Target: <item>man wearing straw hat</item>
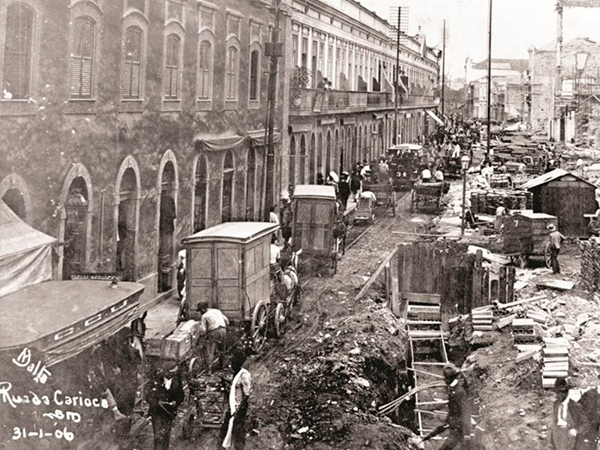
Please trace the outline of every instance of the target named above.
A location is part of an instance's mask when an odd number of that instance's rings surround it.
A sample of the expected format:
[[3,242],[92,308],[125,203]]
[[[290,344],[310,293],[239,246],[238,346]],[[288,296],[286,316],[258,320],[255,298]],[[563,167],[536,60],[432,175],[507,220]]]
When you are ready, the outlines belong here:
[[558,274],[560,273],[560,266],[558,261],[558,257],[560,250],[562,242],[565,238],[556,228],[555,224],[550,224],[546,227],[550,232],[549,237],[550,253],[551,265],[553,273]]
[[434,437],[449,429],[450,433],[449,437],[438,450],[467,450],[472,449],[471,432],[471,419],[468,396],[464,380],[460,375],[460,370],[453,364],[449,363],[443,367],[443,377],[448,389],[448,412],[446,422],[422,438],[412,442],[417,445]]

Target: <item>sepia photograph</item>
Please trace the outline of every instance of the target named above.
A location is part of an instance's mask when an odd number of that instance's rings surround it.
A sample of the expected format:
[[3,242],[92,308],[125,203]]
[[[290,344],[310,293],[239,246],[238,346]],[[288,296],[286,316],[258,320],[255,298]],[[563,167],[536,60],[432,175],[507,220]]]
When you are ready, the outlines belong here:
[[0,450],[600,450],[600,0],[0,0]]

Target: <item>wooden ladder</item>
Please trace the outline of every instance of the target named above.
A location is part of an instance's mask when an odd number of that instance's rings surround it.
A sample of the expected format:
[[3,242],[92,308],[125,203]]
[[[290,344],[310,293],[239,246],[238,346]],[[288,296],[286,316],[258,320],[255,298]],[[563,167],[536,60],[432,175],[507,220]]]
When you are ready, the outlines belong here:
[[[424,294],[402,293],[402,297],[407,299],[406,312],[406,322],[408,334],[411,358],[410,368],[414,376],[415,388],[443,380],[442,369],[448,362],[448,358],[445,340],[449,334],[443,331],[443,322],[440,301],[440,295]],[[425,435],[440,425],[445,421],[446,413],[447,396],[445,387],[435,387],[415,394],[415,411],[420,437]]]

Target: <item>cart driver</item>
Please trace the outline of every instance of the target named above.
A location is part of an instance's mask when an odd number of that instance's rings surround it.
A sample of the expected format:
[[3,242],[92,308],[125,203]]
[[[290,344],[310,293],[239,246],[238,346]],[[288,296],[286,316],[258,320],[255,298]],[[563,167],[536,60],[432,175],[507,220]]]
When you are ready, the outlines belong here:
[[219,352],[219,364],[222,369],[222,359],[225,349],[226,333],[226,329],[229,324],[229,320],[219,309],[213,308],[209,308],[207,303],[199,303],[197,309],[202,315],[200,322],[200,335],[206,336],[206,345],[205,349],[206,363],[208,374],[212,374],[212,366],[215,358],[215,351],[218,346]]

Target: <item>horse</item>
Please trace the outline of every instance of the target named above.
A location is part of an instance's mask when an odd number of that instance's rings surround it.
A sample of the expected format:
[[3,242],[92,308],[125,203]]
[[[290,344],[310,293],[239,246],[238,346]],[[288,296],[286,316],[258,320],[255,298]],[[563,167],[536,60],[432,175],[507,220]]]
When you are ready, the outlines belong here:
[[337,239],[338,244],[338,248],[341,249],[341,254],[344,255],[345,253],[346,241],[348,225],[346,222],[347,218],[341,214],[338,214],[335,221],[333,229],[333,235],[334,239]]

